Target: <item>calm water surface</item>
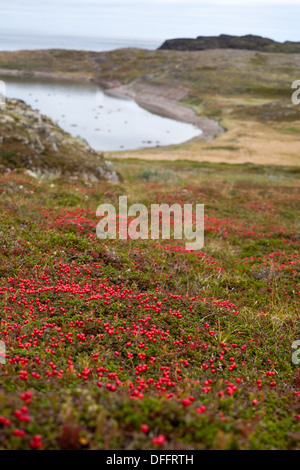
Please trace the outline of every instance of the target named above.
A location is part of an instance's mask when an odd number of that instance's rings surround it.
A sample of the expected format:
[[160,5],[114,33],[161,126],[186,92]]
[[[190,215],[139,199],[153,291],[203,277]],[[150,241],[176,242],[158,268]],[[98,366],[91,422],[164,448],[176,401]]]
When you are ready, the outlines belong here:
[[192,125],[165,118],[149,112],[137,105],[134,101],[112,97],[104,93],[97,85],[43,80],[6,78],[0,77],[6,81],[7,97],[21,99],[51,118],[62,128],[74,136],[79,136],[85,139],[94,149],[105,151],[124,150],[132,150],[141,148],[179,144],[201,134],[200,130]]

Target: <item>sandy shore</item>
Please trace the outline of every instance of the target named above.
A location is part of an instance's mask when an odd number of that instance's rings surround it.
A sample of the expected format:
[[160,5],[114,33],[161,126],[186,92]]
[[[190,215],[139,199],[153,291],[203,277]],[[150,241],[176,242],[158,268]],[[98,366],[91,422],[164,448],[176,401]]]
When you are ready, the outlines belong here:
[[91,77],[83,75],[55,73],[49,72],[25,71],[0,69],[0,76],[43,78],[97,83],[108,94],[122,98],[126,98],[134,100],[138,105],[153,113],[179,121],[195,125],[203,132],[199,135],[191,140],[197,140],[210,141],[225,131],[218,122],[203,116],[197,116],[193,109],[189,108],[178,103],[182,99],[187,95],[187,91],[182,87],[167,86],[163,85],[159,86],[152,86],[139,81],[135,81],[128,85],[123,85],[116,81],[112,82],[97,80]]
[[140,106],[151,112],[176,120],[195,125],[202,130],[202,134],[192,140],[199,140],[210,141],[225,131],[218,122],[203,116],[197,116],[193,109],[189,108],[178,103],[182,99],[187,96],[187,92],[183,87],[163,86],[154,86],[143,83],[139,81],[135,81],[127,85],[123,85],[114,88],[110,88],[105,92],[115,96],[132,99]]

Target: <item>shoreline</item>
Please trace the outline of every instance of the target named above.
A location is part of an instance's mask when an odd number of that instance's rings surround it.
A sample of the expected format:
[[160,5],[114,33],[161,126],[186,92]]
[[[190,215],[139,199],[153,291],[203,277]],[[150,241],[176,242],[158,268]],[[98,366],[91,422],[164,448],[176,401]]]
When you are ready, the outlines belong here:
[[7,76],[25,78],[35,78],[65,80],[94,83],[100,86],[106,94],[117,97],[133,100],[141,107],[152,113],[178,121],[194,125],[202,131],[201,134],[183,143],[201,140],[209,142],[221,134],[226,130],[216,121],[204,116],[198,116],[193,109],[179,103],[188,93],[184,87],[177,87],[164,85],[156,86],[147,84],[140,81],[136,80],[127,85],[123,85],[117,81],[96,80],[95,78],[84,75],[67,74],[50,72],[15,70],[0,69],[0,76]]
[[187,96],[187,90],[183,87],[166,86],[166,85],[155,86],[144,83],[138,80],[136,80],[127,85],[121,85],[105,90],[106,93],[116,97],[132,99],[141,107],[151,112],[164,117],[191,124],[199,128],[203,133],[185,142],[189,142],[201,140],[204,141],[210,141],[226,131],[218,122],[205,116],[198,116],[193,109],[179,103],[180,100]]

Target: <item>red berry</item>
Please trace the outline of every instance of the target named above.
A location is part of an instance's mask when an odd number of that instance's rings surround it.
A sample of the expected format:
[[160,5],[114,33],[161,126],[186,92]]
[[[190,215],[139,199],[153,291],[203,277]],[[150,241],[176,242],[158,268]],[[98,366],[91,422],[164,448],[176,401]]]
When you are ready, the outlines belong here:
[[142,432],[146,434],[148,433],[150,428],[149,427],[147,424],[142,424],[140,429],[141,429]]
[[164,435],[160,435],[157,437],[152,439],[152,443],[157,445],[162,446],[166,440],[166,439]]

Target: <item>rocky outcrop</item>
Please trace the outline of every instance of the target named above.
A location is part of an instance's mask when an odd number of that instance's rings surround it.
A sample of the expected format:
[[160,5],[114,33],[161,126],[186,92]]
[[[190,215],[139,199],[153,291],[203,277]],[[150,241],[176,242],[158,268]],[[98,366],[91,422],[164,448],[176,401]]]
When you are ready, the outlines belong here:
[[286,41],[283,43],[278,42],[268,38],[264,38],[256,35],[234,36],[223,34],[219,36],[212,36],[210,37],[200,36],[195,39],[187,38],[183,38],[166,40],[159,48],[159,50],[168,50],[191,51],[210,49],[233,49],[252,50],[264,52],[291,53],[300,53],[300,42],[296,42]]
[[94,150],[81,138],[75,138],[58,127],[52,120],[33,109],[21,100],[11,99],[6,102],[4,106],[0,106],[0,171],[10,171],[14,169],[23,169],[33,176],[53,178],[61,176],[68,176],[89,181],[108,180],[114,182],[118,182],[118,177],[101,153]]

